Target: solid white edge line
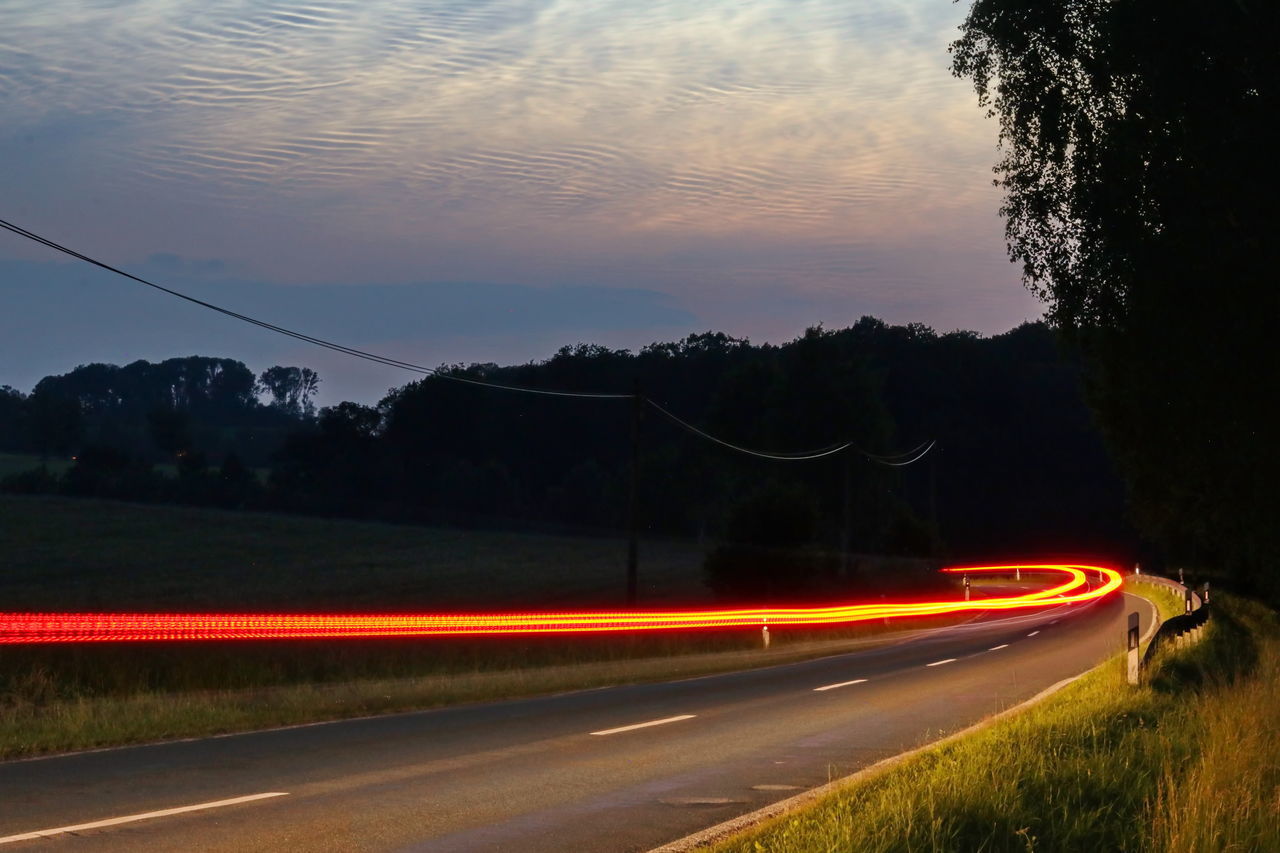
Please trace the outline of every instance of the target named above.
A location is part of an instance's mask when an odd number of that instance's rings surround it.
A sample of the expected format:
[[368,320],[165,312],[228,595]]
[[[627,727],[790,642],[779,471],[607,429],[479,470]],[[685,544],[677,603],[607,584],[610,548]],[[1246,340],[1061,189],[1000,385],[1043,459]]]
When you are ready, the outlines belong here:
[[286,796],[288,792],[269,792],[192,805],[167,809],[80,824],[30,832],[11,836],[0,837],[0,844],[4,844],[49,837],[61,834],[74,833],[139,821],[185,813],[228,806],[275,797]]
[[995,647],[988,649],[988,651],[993,651],[1002,649],[1007,648],[1010,644],[1002,644]]
[[857,684],[866,682],[868,679],[862,678],[814,688],[814,692],[822,692],[846,686],[856,685]]
[[1037,630],[1031,632],[1026,636],[1031,637],[1035,636],[1041,632]]
[[697,715],[687,714],[630,725],[604,730],[589,732],[593,736],[608,735],[649,727],[661,725],[693,718]]
[[953,662],[957,660],[956,658],[949,658],[951,659],[946,659],[927,664],[925,665],[928,667],[932,667],[941,665]]

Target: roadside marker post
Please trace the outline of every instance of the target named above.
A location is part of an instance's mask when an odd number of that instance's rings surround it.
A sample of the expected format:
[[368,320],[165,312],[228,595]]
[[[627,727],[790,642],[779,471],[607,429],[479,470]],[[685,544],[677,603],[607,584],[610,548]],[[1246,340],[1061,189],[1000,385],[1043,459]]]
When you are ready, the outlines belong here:
[[1210,596],[1210,583],[1206,580],[1203,585],[1202,600],[1204,604],[1208,604]]
[[771,640],[767,623],[762,625],[762,640],[764,649],[769,649]]
[[1184,591],[1184,612],[1187,614],[1191,614],[1193,609],[1192,604],[1192,598],[1193,594],[1190,588],[1186,588]]
[[963,582],[964,586],[964,601],[970,601],[970,580],[969,576],[965,573]]
[[1128,618],[1127,639],[1127,669],[1128,683],[1133,686],[1139,683],[1139,645],[1140,641],[1139,624],[1139,615],[1136,611],[1129,614]]

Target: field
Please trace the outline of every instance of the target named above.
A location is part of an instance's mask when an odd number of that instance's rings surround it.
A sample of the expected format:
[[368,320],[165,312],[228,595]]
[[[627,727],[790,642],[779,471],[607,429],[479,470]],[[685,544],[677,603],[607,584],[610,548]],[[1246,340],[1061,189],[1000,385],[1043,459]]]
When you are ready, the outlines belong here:
[[1246,600],[1219,595],[1204,641],[1192,648],[1162,653],[1147,684],[1136,688],[1125,685],[1119,658],[1075,683],[1046,702],[965,739],[925,753],[857,782],[805,809],[722,843],[716,853],[932,850],[1036,851],[1043,850],[1258,851],[1280,850],[1280,632],[1275,613]]
[[[0,758],[247,729],[748,668],[831,654],[888,639],[897,631],[947,624],[963,617],[939,617],[903,625],[878,623],[821,631],[774,632],[772,649],[762,650],[758,631],[505,640],[472,638],[86,645],[0,648]],[[623,541],[452,530],[55,498],[0,496],[0,610],[228,611],[334,612],[618,606],[622,603],[625,550]],[[712,601],[701,579],[702,550],[694,543],[644,541],[641,548],[642,601],[655,606]]]
[[[447,608],[580,604],[614,605],[624,598],[625,541],[455,530],[87,500],[0,496],[1,600],[9,610],[167,608],[329,610],[351,612],[373,609]],[[709,595],[701,579],[702,549],[687,543],[644,542],[641,552],[642,595],[651,602],[705,600]]]
[[[26,472],[39,467],[43,463],[38,455],[5,453],[0,453],[0,479],[15,474]],[[50,458],[44,463],[53,474],[61,474],[70,466],[70,462],[64,459]]]

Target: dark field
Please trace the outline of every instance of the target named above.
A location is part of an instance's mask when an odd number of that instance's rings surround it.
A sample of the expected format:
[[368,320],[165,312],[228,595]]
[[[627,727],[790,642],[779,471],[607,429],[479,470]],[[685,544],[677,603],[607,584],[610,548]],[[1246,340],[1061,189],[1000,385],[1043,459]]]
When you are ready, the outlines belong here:
[[[192,608],[205,609],[367,610],[584,604],[615,605],[623,601],[626,541],[430,528],[75,499],[0,496],[0,609],[35,610]],[[652,603],[705,600],[710,596],[701,578],[702,548],[687,543],[643,542],[641,554],[642,596]]]

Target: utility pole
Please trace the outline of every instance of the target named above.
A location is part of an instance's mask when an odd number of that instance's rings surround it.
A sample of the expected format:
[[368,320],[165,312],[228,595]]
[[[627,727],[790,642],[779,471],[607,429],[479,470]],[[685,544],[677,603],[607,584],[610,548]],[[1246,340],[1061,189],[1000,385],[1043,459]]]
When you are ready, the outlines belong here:
[[930,516],[935,536],[939,536],[939,532],[937,508],[936,467],[937,455],[937,448],[935,447],[929,459]]
[[841,552],[841,577],[847,580],[849,576],[851,490],[850,451],[846,450],[843,454],[843,501],[840,548]]
[[629,489],[629,529],[626,603],[629,608],[636,607],[638,596],[638,483],[639,461],[639,430],[642,407],[642,401],[639,378],[634,379],[632,417],[630,480]]

